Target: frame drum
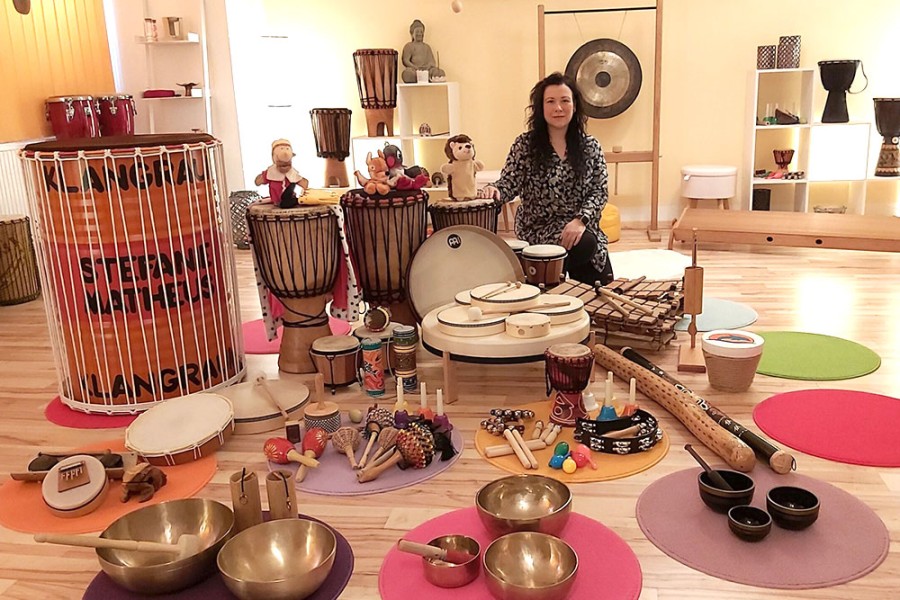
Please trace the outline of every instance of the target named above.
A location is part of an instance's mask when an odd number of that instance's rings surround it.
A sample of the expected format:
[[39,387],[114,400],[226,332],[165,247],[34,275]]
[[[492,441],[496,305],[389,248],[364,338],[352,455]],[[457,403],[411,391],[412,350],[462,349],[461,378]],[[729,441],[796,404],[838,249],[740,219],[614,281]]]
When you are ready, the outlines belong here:
[[526,279],[529,284],[546,287],[557,286],[563,279],[564,262],[568,252],[562,246],[547,244],[540,245],[530,245],[522,250],[522,258]]
[[336,387],[349,385],[358,381],[360,361],[360,340],[353,336],[345,335],[341,336],[328,336],[317,339],[313,342],[310,352],[318,372],[324,375],[324,384],[331,387],[333,394]]
[[400,191],[392,192],[385,196],[368,196],[360,188],[349,191],[341,197],[340,204],[344,211],[349,245],[357,270],[359,283],[365,300],[371,304],[387,306],[396,321],[413,326],[416,322],[408,303],[407,276],[411,260],[426,239],[426,209],[428,194],[421,190]]
[[216,388],[240,380],[245,370],[228,204],[223,182],[217,181],[224,172],[221,142],[205,134],[128,136],[31,144],[22,151],[47,314],[63,402],[74,409],[108,414],[135,413],[163,400]]
[[480,337],[500,333],[506,330],[506,321],[510,314],[506,313],[484,315],[482,319],[475,321],[470,320],[468,316],[468,306],[453,306],[440,311],[437,315],[437,322],[441,331],[448,335],[456,337]]
[[202,393],[171,399],[155,406],[141,414],[125,430],[125,447],[137,453],[153,466],[168,466],[188,463],[212,454],[221,447],[232,433],[234,428],[234,413],[231,402],[220,394]]
[[428,208],[431,218],[434,231],[457,225],[469,225],[483,228],[495,233],[497,232],[498,216],[502,207],[502,203],[491,199],[476,199],[465,201],[442,201],[431,204]]
[[281,370],[292,373],[315,373],[316,369],[309,352],[313,342],[320,337],[331,335],[326,310],[326,295],[333,289],[338,275],[340,252],[340,241],[337,216],[328,206],[301,206],[284,210],[268,203],[252,204],[246,214],[259,275],[269,290],[284,306],[282,320],[284,325],[278,363]]
[[[55,516],[65,518],[75,518],[93,512],[103,504],[109,487],[109,480],[104,466],[99,459],[89,455],[75,455],[59,461],[47,474],[42,483],[42,494],[45,504]],[[78,479],[87,481],[78,485]]]
[[21,215],[12,215],[8,216],[0,216],[0,305],[10,305],[23,303],[37,298],[40,292],[35,254],[28,217]]
[[[285,419],[278,406],[274,404],[265,391],[253,381],[247,381],[219,390],[218,393],[228,399],[232,404],[234,415],[234,435],[246,435],[284,429]],[[276,398],[291,419],[303,419],[303,409],[309,400],[309,389],[304,385],[290,381],[278,379],[272,379],[264,382],[268,389]]]

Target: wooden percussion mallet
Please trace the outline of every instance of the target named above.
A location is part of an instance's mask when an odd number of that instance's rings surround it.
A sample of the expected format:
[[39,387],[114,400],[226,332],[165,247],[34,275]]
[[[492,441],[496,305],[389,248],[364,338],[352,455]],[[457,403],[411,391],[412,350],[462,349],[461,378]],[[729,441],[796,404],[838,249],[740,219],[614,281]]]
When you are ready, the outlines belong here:
[[693,229],[692,265],[686,268],[684,274],[684,312],[691,315],[691,319],[687,329],[690,336],[690,345],[682,344],[679,349],[678,371],[703,373],[707,371],[701,348],[696,346],[697,324],[697,316],[702,313],[703,295],[703,268],[697,265],[697,230]]

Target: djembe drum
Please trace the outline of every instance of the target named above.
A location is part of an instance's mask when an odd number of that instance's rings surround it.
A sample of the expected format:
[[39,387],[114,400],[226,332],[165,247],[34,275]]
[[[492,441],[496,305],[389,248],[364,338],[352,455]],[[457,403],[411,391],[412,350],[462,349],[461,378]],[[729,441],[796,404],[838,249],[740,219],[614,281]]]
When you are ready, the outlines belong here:
[[0,216],[0,305],[12,305],[27,302],[37,298],[40,292],[37,271],[37,267],[28,216],[20,215]]
[[574,427],[577,419],[587,417],[583,401],[583,392],[589,384],[593,362],[593,354],[586,345],[567,343],[553,345],[545,351],[545,372],[548,396],[552,395],[553,399],[550,420],[562,426]]
[[900,176],[900,150],[897,149],[900,142],[900,98],[874,98],[876,126],[879,133],[883,136],[883,140],[875,172],[875,176],[886,177],[895,177]]
[[365,112],[369,137],[393,136],[393,113],[396,106],[397,86],[398,52],[393,49],[360,49],[353,52],[360,103]]
[[317,156],[325,159],[325,187],[349,187],[349,181],[346,167],[344,160],[349,156],[350,142],[350,130],[351,110],[344,108],[314,108],[310,112],[314,137],[316,142]]
[[428,194],[422,190],[396,191],[384,196],[368,196],[360,188],[348,192],[341,197],[340,203],[344,211],[349,244],[358,272],[358,280],[363,293],[363,299],[372,304],[388,307],[395,321],[414,326],[417,322],[407,301],[407,271],[413,256],[426,238],[426,209]]
[[65,404],[80,411],[122,414],[142,411],[163,400],[212,389],[238,381],[245,372],[229,214],[224,183],[224,165],[221,142],[204,133],[115,137],[38,143],[26,146],[21,155],[24,162],[52,348],[60,378],[60,397]]
[[457,225],[470,225],[487,229],[493,233],[497,233],[498,216],[502,207],[502,203],[491,199],[477,199],[466,201],[442,201],[434,203],[428,207],[434,231]]
[[822,123],[845,123],[849,121],[846,96],[847,93],[858,93],[864,90],[867,85],[857,92],[849,92],[855,78],[856,70],[862,61],[856,60],[832,60],[817,62],[820,69],[820,75],[823,86],[828,92],[822,118]]
[[337,217],[330,207],[322,206],[301,206],[289,209],[278,208],[268,203],[250,205],[247,219],[259,274],[268,289],[284,306],[282,338],[278,362],[280,370],[292,373],[313,373],[317,371],[310,354],[313,342],[319,338],[331,335],[326,307],[326,296],[334,287],[338,273],[340,254],[340,242]]

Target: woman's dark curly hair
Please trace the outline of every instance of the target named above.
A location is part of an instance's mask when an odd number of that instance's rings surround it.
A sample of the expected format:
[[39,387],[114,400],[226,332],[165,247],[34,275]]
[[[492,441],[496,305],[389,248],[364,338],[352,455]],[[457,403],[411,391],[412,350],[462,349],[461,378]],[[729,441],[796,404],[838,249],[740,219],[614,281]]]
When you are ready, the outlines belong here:
[[544,95],[546,88],[552,85],[567,85],[571,91],[574,107],[573,117],[566,132],[567,159],[573,167],[578,175],[582,177],[585,164],[585,157],[584,130],[587,119],[582,107],[582,97],[574,81],[569,77],[559,72],[554,72],[537,83],[531,91],[529,113],[527,119],[527,124],[533,148],[531,159],[535,165],[549,160],[553,152],[549,138],[548,127],[543,111]]

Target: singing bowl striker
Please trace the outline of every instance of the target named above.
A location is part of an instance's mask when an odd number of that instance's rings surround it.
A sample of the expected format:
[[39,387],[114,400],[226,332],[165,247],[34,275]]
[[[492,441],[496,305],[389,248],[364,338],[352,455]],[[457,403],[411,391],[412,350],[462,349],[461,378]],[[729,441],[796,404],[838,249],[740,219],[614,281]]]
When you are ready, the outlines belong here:
[[229,590],[241,600],[300,600],[313,594],[324,582],[332,570],[336,554],[337,542],[334,532],[324,524],[306,519],[281,519],[254,526],[239,533],[225,544],[218,556],[218,567]]
[[233,510],[220,503],[209,499],[190,498],[161,503],[141,508],[117,519],[100,534],[101,538],[158,542],[176,544],[182,535],[195,535],[199,537],[201,550],[195,554],[182,558],[170,553],[132,551],[102,548],[96,550],[101,569],[119,585],[133,592],[155,594],[171,593],[198,583],[215,572],[217,555],[231,534],[234,521]]
[[516,532],[498,538],[486,549],[483,561],[487,587],[493,596],[499,600],[561,600],[567,597],[575,580],[578,568],[578,556],[568,544],[555,536],[534,532]]
[[557,535],[562,531],[569,519],[572,508],[572,495],[570,489],[563,483],[550,477],[523,474],[500,478],[483,486],[476,495],[475,502],[478,514],[485,528],[496,537],[514,532],[529,531]]

